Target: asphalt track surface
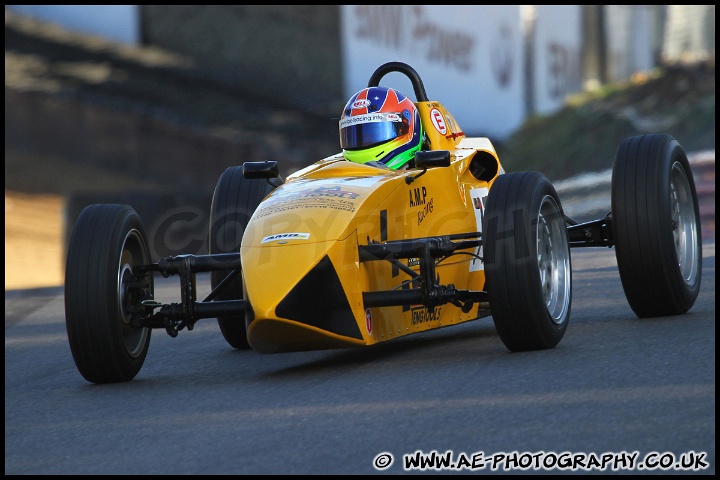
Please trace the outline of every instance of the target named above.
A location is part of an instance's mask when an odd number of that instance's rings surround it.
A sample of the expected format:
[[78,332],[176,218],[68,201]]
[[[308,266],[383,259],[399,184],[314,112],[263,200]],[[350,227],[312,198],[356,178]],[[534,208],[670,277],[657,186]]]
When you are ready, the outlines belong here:
[[[226,344],[214,320],[201,320],[193,331],[172,338],[159,330],[154,331],[146,364],[133,382],[94,386],[83,379],[74,366],[65,331],[62,288],[6,293],[5,360],[5,474],[332,474],[421,473],[405,466],[404,455],[448,453],[456,463],[467,457],[466,469],[429,469],[429,473],[502,473],[505,465],[514,473],[715,473],[715,242],[704,242],[702,287],[698,300],[687,315],[639,320],[628,306],[620,283],[613,248],[573,249],[573,299],[571,321],[563,341],[553,350],[510,354],[499,339],[490,318],[402,338],[367,348],[270,355],[234,350]],[[678,462],[685,459],[706,467],[700,470],[638,469],[642,461]],[[161,279],[156,292],[162,301],[178,301],[178,279]],[[581,470],[533,470],[535,461],[557,466],[568,457],[580,462]],[[593,466],[593,458],[610,461],[602,471]]]

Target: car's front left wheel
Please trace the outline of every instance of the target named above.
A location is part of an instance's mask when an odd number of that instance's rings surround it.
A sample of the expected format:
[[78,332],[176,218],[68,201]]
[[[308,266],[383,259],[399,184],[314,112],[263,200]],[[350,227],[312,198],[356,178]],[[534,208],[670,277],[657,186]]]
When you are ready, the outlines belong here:
[[[233,166],[226,169],[218,180],[213,195],[209,223],[209,254],[239,252],[242,237],[250,219],[262,200],[277,186],[271,182],[279,179],[244,179],[242,166]],[[216,300],[240,300],[244,297],[241,271],[227,271],[212,271],[211,276],[211,285],[213,289],[220,287],[222,282],[226,282],[219,291]],[[250,349],[247,338],[245,314],[218,317],[218,323],[224,338],[234,349]]]
[[489,192],[483,224],[483,236],[486,285],[493,320],[501,340],[510,351],[519,351],[545,349],[555,347],[565,334],[570,316],[572,289],[570,250],[566,225],[558,194],[548,179],[538,172],[514,172],[501,175],[496,179]]

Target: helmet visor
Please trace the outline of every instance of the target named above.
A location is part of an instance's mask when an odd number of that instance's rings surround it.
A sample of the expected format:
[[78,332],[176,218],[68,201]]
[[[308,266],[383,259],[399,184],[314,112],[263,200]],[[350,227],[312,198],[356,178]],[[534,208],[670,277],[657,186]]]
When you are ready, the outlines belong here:
[[391,113],[375,113],[343,118],[340,122],[340,144],[342,149],[358,149],[371,147],[388,141],[408,133],[409,125],[402,115]]

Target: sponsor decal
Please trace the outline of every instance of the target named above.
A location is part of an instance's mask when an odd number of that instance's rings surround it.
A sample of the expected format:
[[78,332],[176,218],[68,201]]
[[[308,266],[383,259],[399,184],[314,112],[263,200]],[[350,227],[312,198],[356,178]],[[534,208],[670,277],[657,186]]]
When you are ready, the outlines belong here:
[[344,198],[353,200],[360,197],[359,193],[347,190],[342,190],[340,186],[322,186],[303,192],[298,192],[298,198],[323,197],[327,197]]
[[433,108],[430,112],[430,117],[433,125],[440,134],[445,135],[447,132],[447,126],[444,118],[440,111],[436,108]]
[[340,120],[339,125],[340,129],[353,125],[365,123],[388,122],[402,122],[403,120],[401,116],[395,113],[374,113],[372,114],[367,114],[344,118]]
[[360,193],[344,188],[337,184],[331,185],[326,184],[310,188],[306,186],[298,189],[289,189],[264,201],[254,214],[254,218],[261,218],[271,214],[306,208],[320,208],[353,212],[356,208],[355,201],[363,197]]
[[425,205],[428,193],[426,187],[422,186],[424,187],[413,188],[408,191],[409,195],[409,203],[410,207],[414,207],[422,205]]
[[421,207],[417,214],[417,224],[420,225],[425,218],[433,211],[433,197],[428,198],[428,190],[424,187],[413,188],[408,191],[409,197],[409,206],[412,208],[417,207]]
[[434,321],[439,320],[441,311],[441,307],[438,306],[431,309],[424,307],[417,307],[411,308],[411,325],[418,325],[420,324]]
[[258,219],[273,214],[288,212],[295,210],[312,208],[321,209],[337,210],[341,211],[354,212],[356,207],[351,201],[322,198],[316,199],[304,199],[276,202],[270,205],[263,205],[253,214],[253,218]]
[[370,101],[366,99],[361,99],[363,100],[357,100],[353,103],[351,108],[354,109],[359,109],[368,107],[371,103]]
[[368,307],[365,312],[366,320],[366,326],[368,334],[372,334],[372,316],[371,311]]
[[424,205],[424,207],[420,209],[417,214],[418,222],[417,220],[418,227],[422,222],[423,220],[433,212],[433,198],[430,198],[428,202]]
[[302,185],[302,188],[290,189],[285,189],[278,194],[264,201],[262,205],[267,205],[273,202],[279,202],[288,199],[296,200],[301,199],[324,197],[329,197],[353,200],[361,197],[360,193],[349,190],[345,190],[337,183],[335,184],[322,184],[318,186],[314,186]]
[[310,233],[300,233],[294,232],[292,233],[284,233],[276,234],[264,237],[261,242],[262,244],[271,242],[276,241],[299,240],[305,240],[309,239]]
[[[470,189],[470,194],[476,221],[476,227],[478,232],[482,232],[482,227],[488,193],[489,191],[487,187]],[[481,260],[483,256],[483,246],[478,246],[474,252],[477,257],[473,257],[470,263],[469,272],[484,270],[484,262]]]

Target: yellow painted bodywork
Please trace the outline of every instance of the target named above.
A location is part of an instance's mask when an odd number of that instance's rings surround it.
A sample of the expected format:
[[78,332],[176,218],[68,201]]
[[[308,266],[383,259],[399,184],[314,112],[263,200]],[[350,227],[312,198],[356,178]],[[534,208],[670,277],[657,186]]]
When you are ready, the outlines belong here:
[[[364,309],[362,293],[400,288],[410,277],[386,261],[359,262],[358,246],[372,243],[473,232],[481,230],[473,208],[471,190],[488,189],[502,169],[491,142],[485,138],[465,138],[457,124],[438,102],[423,102],[418,104],[431,148],[451,151],[451,166],[428,169],[423,175],[419,169],[395,171],[345,161],[341,154],[329,157],[293,174],[263,201],[253,215],[243,236],[241,247],[242,271],[246,301],[250,309],[247,333],[251,348],[264,353],[325,349],[369,345],[406,335],[475,319],[479,317],[478,303],[468,313],[449,303],[428,309],[420,305],[396,306]],[[344,335],[278,315],[278,306],[321,260],[327,257],[336,273],[359,332],[357,337]],[[470,255],[456,255],[442,261],[435,270],[441,284],[453,284],[460,290],[482,290],[485,282],[484,270],[470,266],[478,259]],[[497,161],[497,175],[488,181],[477,180],[469,168],[470,162],[479,151]],[[307,305],[297,305],[309,316],[318,305],[308,301]],[[400,259],[403,263],[418,272],[420,267],[411,259]],[[432,125],[431,114],[438,121],[438,111],[442,116],[439,130]],[[322,298],[324,285],[317,285],[317,298]],[[418,177],[409,184],[405,178]],[[443,122],[447,130],[441,134]]]

